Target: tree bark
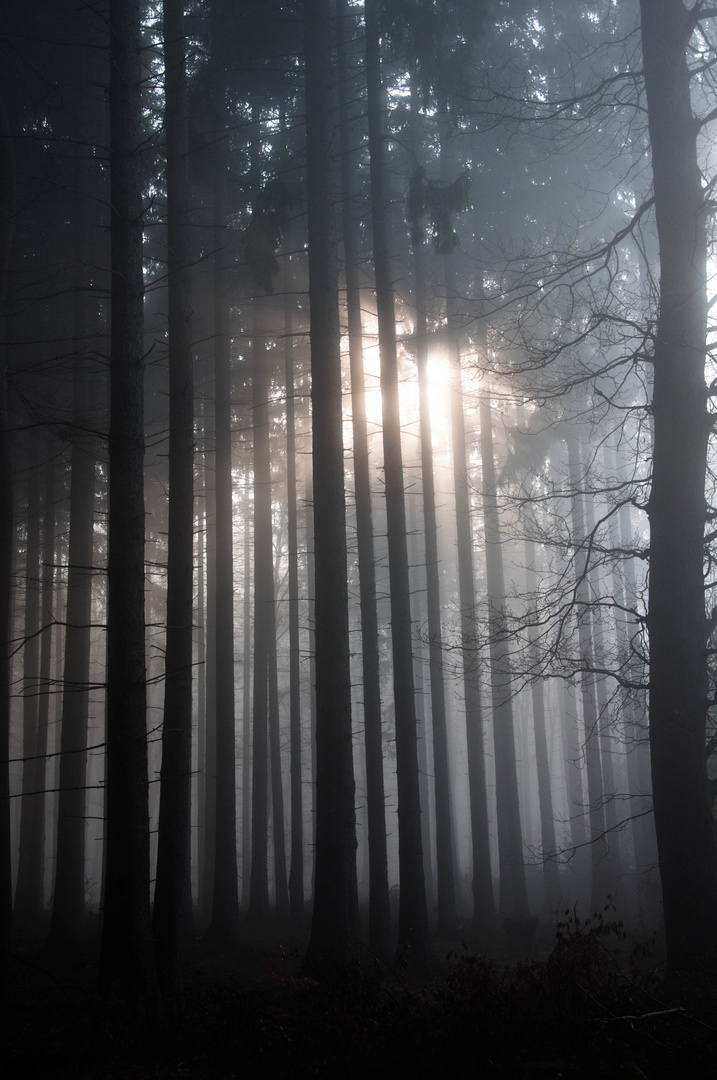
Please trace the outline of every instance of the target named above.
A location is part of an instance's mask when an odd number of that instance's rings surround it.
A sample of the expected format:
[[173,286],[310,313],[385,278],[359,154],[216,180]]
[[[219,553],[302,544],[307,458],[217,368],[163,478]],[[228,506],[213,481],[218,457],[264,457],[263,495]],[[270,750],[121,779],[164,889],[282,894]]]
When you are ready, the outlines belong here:
[[169,491],[165,684],[156,881],[153,918],[158,974],[164,995],[171,998],[179,991],[181,947],[191,921],[191,794],[194,514],[194,415],[191,322],[192,308],[188,222],[187,99],[183,0],[164,0],[165,118],[167,185],[169,398]]
[[334,189],[331,148],[333,134],[328,105],[333,97],[329,0],[303,0],[307,150],[308,243],[312,392],[312,443],[315,564],[319,571],[315,579],[316,729],[316,821],[314,909],[306,962],[337,965],[356,958],[359,932],[356,860],[355,784],[353,772],[344,471],[343,424],[335,226],[333,218]]
[[389,207],[386,191],[381,105],[382,94],[377,0],[365,0],[367,95],[375,281],[379,334],[385,487],[388,540],[394,699],[395,707],[399,840],[399,904],[398,953],[419,970],[433,967],[428,921],[423,862],[411,618],[404,487],[398,384],[398,370],[393,285],[389,247]]
[[705,739],[707,696],[706,629],[703,562],[707,449],[712,420],[708,414],[705,369],[707,311],[705,203],[697,157],[697,125],[692,114],[687,49],[694,15],[676,0],[640,0],[641,26],[657,227],[660,249],[660,309],[654,342],[652,415],[654,426],[652,485],[648,509],[650,524],[650,574],[648,612],[650,651],[650,697],[649,714],[654,808],[669,963],[675,967],[713,966],[717,957],[717,854],[706,772]]
[[346,0],[337,0],[338,26],[337,33],[341,127],[341,165],[344,250],[351,387],[353,455],[361,621],[363,708],[366,769],[369,880],[368,947],[371,954],[389,960],[391,943],[383,754],[382,711],[380,685],[376,578],[366,409],[356,204],[357,192],[352,158],[353,134],[357,126],[350,109],[348,38],[347,21],[350,17]]
[[140,0],[110,0],[110,150],[112,267],[111,392],[109,454],[109,498],[107,728],[105,903],[100,968],[100,997],[108,998],[115,982],[135,1021],[156,1008],[157,1000],[149,904],[149,846],[144,595],[144,503],[143,312],[141,130]]

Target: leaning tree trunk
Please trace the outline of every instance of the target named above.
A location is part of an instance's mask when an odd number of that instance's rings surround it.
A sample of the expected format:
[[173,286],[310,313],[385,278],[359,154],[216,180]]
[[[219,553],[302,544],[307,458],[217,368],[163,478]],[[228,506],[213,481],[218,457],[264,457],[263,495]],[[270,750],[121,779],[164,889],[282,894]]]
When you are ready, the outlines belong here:
[[376,575],[366,412],[358,241],[356,172],[352,158],[353,136],[357,125],[350,108],[348,33],[346,21],[349,17],[346,0],[338,0],[338,67],[340,72],[339,95],[341,115],[341,168],[344,246],[351,389],[353,453],[361,622],[363,704],[366,772],[369,881],[368,944],[370,953],[384,960],[389,959],[391,939],[387,851],[377,608],[376,603]]
[[192,726],[194,457],[192,344],[191,339],[191,288],[188,226],[187,99],[183,0],[164,0],[165,119],[167,186],[169,402],[169,493],[165,681],[157,861],[153,919],[158,973],[163,992],[167,997],[178,993],[182,939],[188,933],[191,916],[191,768]]
[[136,1019],[157,1005],[149,901],[150,876],[146,716],[144,528],[143,285],[142,247],[141,92],[140,0],[110,0],[110,154],[112,273],[110,438],[109,443],[109,514],[107,668],[106,845],[103,924],[100,969],[100,996],[106,999],[118,982],[121,995]]
[[316,820],[314,910],[306,962],[342,963],[356,956],[359,927],[356,862],[355,784],[353,771],[349,642],[342,397],[336,251],[333,217],[332,129],[328,105],[333,95],[331,61],[330,0],[303,0],[307,150],[308,242],[312,393],[312,443],[315,563],[318,569],[315,584],[316,723]]
[[378,320],[383,431],[384,471],[386,502],[396,738],[396,765],[398,796],[399,854],[399,906],[398,953],[410,957],[410,963],[420,970],[433,967],[428,921],[423,860],[410,600],[410,587],[407,548],[405,500],[401,439],[397,353],[393,285],[389,247],[389,204],[386,189],[381,107],[382,94],[377,0],[365,0],[367,101],[375,278]]
[[642,44],[652,157],[656,219],[660,250],[660,305],[654,345],[652,414],[654,429],[652,484],[648,509],[650,524],[650,574],[648,612],[650,651],[650,700],[649,713],[654,811],[663,895],[668,961],[674,966],[713,965],[717,956],[717,850],[706,775],[705,734],[708,693],[703,558],[708,437],[711,428],[705,373],[707,313],[705,199],[697,156],[698,127],[691,109],[687,48],[699,4],[690,12],[677,0],[641,0]]

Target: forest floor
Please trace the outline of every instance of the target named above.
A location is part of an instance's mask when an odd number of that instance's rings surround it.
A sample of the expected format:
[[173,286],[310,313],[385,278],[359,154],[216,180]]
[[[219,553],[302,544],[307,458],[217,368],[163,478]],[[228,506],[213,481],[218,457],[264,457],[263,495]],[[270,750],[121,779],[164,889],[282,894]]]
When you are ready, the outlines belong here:
[[540,944],[538,959],[510,963],[496,950],[492,960],[465,949],[436,955],[443,961],[439,975],[419,977],[403,965],[347,971],[327,981],[308,978],[300,972],[304,943],[290,938],[245,942],[233,950],[209,951],[199,943],[187,963],[184,1008],[179,1024],[154,1024],[140,1034],[131,1029],[120,1009],[99,1008],[96,993],[96,961],[91,954],[57,965],[32,948],[17,951],[11,959],[11,998],[1,1017],[0,1074],[8,1080],[139,1080],[227,1080],[260,1077],[361,1078],[365,1077],[500,1078],[631,1078],[635,1080],[715,1076],[717,1056],[717,979],[667,979],[656,969],[649,945],[634,946],[619,925],[598,919],[583,926],[568,918],[556,941]]

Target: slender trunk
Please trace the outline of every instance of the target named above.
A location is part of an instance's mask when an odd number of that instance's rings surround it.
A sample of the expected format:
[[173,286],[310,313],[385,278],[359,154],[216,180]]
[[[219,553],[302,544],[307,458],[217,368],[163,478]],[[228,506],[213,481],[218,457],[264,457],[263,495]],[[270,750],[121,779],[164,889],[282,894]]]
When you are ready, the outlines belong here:
[[[548,910],[555,910],[560,896],[560,876],[557,858],[552,786],[545,713],[544,679],[536,676],[531,685],[531,691],[540,817],[545,903]],[[538,667],[539,633],[539,622],[538,576],[535,564],[536,559],[535,544],[531,538],[525,541],[526,583],[528,595],[532,597],[528,629],[530,664],[532,669]]]
[[333,217],[332,127],[328,105],[334,94],[331,64],[330,0],[304,0],[304,33],[307,159],[308,237],[312,396],[312,444],[315,564],[319,569],[315,579],[316,719],[316,822],[314,911],[306,962],[339,964],[355,958],[359,932],[356,855],[355,785],[353,768],[349,644],[342,397],[335,227]]
[[194,441],[193,418],[194,409],[191,334],[191,288],[188,229],[187,99],[183,0],[164,0],[165,122],[167,170],[169,405],[169,492],[165,685],[156,881],[153,920],[159,980],[165,996],[178,993],[182,939],[188,933],[191,916],[191,793],[193,602]]
[[[7,959],[10,953],[12,921],[12,892],[9,763],[10,709],[10,639],[11,593],[14,552],[14,533],[12,479],[8,414],[6,360],[4,347],[0,346],[0,992],[4,995],[7,985]],[[3,101],[0,97],[0,313],[4,306],[6,283],[15,217],[15,164],[13,143]]]
[[303,923],[304,911],[301,723],[298,555],[298,524],[294,386],[293,343],[293,303],[290,293],[292,276],[287,272],[285,280],[284,323],[285,344],[284,351],[285,368],[288,541],[289,665],[290,778],[291,782],[291,846],[289,883],[290,905],[292,922],[298,927]]
[[491,668],[492,701],[496,772],[496,800],[500,879],[500,912],[505,917],[520,920],[528,918],[528,906],[520,812],[512,698],[513,694],[512,670],[508,639],[502,543],[497,496],[492,431],[491,403],[488,389],[483,389],[480,404],[481,454],[483,481],[483,502],[486,554],[486,572]]
[[216,167],[214,191],[214,301],[214,349],[216,478],[216,589],[215,602],[216,624],[215,659],[216,722],[216,811],[213,907],[209,935],[220,941],[232,941],[236,938],[239,915],[236,834],[236,768],[234,674],[233,568],[231,438],[231,377],[229,319],[229,280],[226,226],[227,212],[227,173],[223,156],[219,155]]
[[17,925],[26,931],[36,929],[41,912],[42,874],[38,859],[39,852],[32,845],[39,787],[39,777],[37,747],[40,605],[40,477],[39,464],[36,453],[31,455],[28,485],[25,575],[23,668],[23,758],[18,869],[15,893],[15,916]]
[[446,259],[446,311],[451,382],[451,425],[456,518],[462,672],[465,705],[471,829],[473,913],[473,928],[483,941],[492,934],[495,922],[495,912],[490,855],[483,720],[479,670],[475,659],[476,607],[473,540],[460,355],[456,331],[456,294],[453,270]]
[[[74,332],[76,352],[73,377],[73,428],[70,462],[70,497],[66,616],[63,685],[60,732],[60,752],[55,891],[48,945],[55,951],[75,948],[84,930],[85,914],[85,788],[87,772],[86,748],[88,732],[90,656],[90,626],[92,619],[92,600],[96,447],[93,438],[82,433],[90,428],[90,372],[86,350],[87,320],[87,280],[77,280],[74,298]],[[78,207],[76,242],[77,267],[87,266],[87,232],[84,200]]]
[[251,859],[252,800],[252,750],[251,668],[252,625],[251,608],[252,597],[251,580],[252,556],[252,516],[249,508],[245,502],[244,542],[243,623],[242,757],[242,832],[241,847],[242,887],[241,904],[244,909],[248,908]]
[[338,0],[338,67],[340,72],[339,93],[341,116],[341,168],[344,247],[351,388],[353,453],[361,622],[363,708],[366,765],[369,880],[368,946],[370,953],[384,960],[389,959],[391,942],[383,762],[383,743],[379,664],[378,625],[376,602],[376,581],[364,375],[358,240],[356,209],[357,192],[352,157],[352,135],[357,127],[349,106],[352,97],[348,84],[350,73],[347,42],[349,10],[346,0]]
[[268,810],[269,776],[268,740],[269,732],[268,692],[270,636],[274,622],[274,594],[271,503],[271,473],[269,443],[269,409],[268,360],[263,322],[265,301],[256,296],[253,303],[252,365],[254,486],[254,634],[252,776],[252,855],[250,885],[249,918],[260,925],[269,918],[268,853]]
[[583,479],[579,448],[573,431],[567,435],[571,499],[572,537],[575,552],[574,575],[574,593],[578,639],[583,725],[583,741],[586,767],[588,804],[587,811],[592,873],[591,903],[594,910],[601,910],[610,888],[606,873],[608,851],[605,834],[604,796],[599,741],[597,699],[594,672],[594,657],[587,560],[587,543],[584,506],[582,491]]
[[121,995],[137,1021],[147,1009],[157,1008],[149,900],[149,846],[144,595],[144,479],[142,189],[139,151],[141,140],[140,0],[110,0],[110,149],[112,272],[111,375],[111,406],[109,452],[109,492],[107,728],[105,903],[100,968],[100,996],[106,999],[118,981]]
[[438,936],[450,938],[454,934],[456,920],[453,839],[451,817],[449,764],[439,577],[438,543],[433,462],[433,442],[431,423],[426,322],[426,288],[423,250],[417,246],[414,256],[416,319],[416,349],[419,391],[421,466],[423,501],[431,709],[433,740],[435,802],[436,818],[437,892]]
[[426,902],[422,844],[409,578],[399,400],[398,369],[392,272],[389,248],[389,203],[387,199],[381,110],[382,94],[377,0],[365,0],[367,96],[375,279],[379,334],[384,462],[389,568],[397,766],[399,845],[399,907],[398,952],[419,970],[433,967]]
[[286,865],[285,824],[281,754],[281,740],[278,689],[277,653],[275,606],[273,595],[269,611],[270,631],[268,638],[268,670],[269,743],[270,753],[272,808],[275,898],[276,916],[284,922],[289,916],[289,900]]

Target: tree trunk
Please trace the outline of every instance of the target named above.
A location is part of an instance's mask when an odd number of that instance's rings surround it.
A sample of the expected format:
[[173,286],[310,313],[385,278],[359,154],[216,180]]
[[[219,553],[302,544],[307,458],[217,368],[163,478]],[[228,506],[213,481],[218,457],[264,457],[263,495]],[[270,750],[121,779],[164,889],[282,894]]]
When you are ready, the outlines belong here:
[[650,524],[650,576],[648,610],[650,649],[650,734],[654,808],[669,962],[673,967],[714,965],[717,954],[717,854],[706,772],[705,745],[707,678],[703,558],[707,449],[711,420],[708,415],[705,364],[707,315],[705,201],[696,153],[698,129],[692,114],[686,49],[695,17],[676,0],[641,0],[642,40],[660,258],[660,308],[654,344],[654,385],[652,407],[654,438],[652,485],[648,509]]
[[315,580],[316,727],[316,819],[314,911],[306,962],[337,965],[355,958],[359,933],[356,856],[355,784],[353,770],[349,644],[342,396],[336,248],[333,213],[332,129],[328,104],[333,98],[331,59],[330,0],[303,0],[307,150],[308,242],[312,393],[312,443],[315,564],[319,570]]
[[194,415],[191,329],[191,288],[188,225],[187,99],[183,0],[164,0],[165,118],[167,185],[169,406],[169,491],[165,684],[156,881],[153,918],[158,973],[163,993],[168,997],[178,993],[182,939],[188,933],[191,916],[191,787],[193,629]]
[[354,477],[361,620],[363,709],[366,768],[369,877],[368,947],[371,954],[385,960],[389,960],[391,943],[383,761],[383,742],[379,663],[378,626],[376,603],[376,581],[366,409],[356,204],[357,192],[352,158],[353,134],[357,125],[350,109],[351,94],[348,84],[350,70],[347,44],[349,11],[346,0],[337,0],[339,92],[341,116],[341,169],[344,247],[351,389]]
[[291,810],[291,844],[289,882],[288,882],[292,923],[298,927],[302,926],[304,915],[303,795],[302,786],[300,651],[299,638],[298,525],[294,384],[293,301],[290,294],[292,275],[287,271],[285,278],[284,324],[285,344],[284,348],[286,404],[287,511],[288,515],[287,529],[289,630],[289,703]]
[[606,872],[608,851],[605,834],[604,795],[599,741],[597,700],[594,671],[594,654],[588,576],[586,527],[582,489],[584,482],[579,449],[574,431],[567,434],[568,460],[571,494],[572,541],[574,549],[574,602],[578,636],[579,666],[583,722],[583,742],[586,768],[588,833],[592,871],[591,905],[594,911],[602,910],[610,887]]
[[[4,994],[7,984],[7,960],[10,952],[12,919],[12,892],[9,765],[10,692],[10,633],[11,591],[14,551],[13,497],[8,416],[6,363],[4,347],[0,346],[0,993]],[[15,164],[13,144],[3,102],[0,97],[0,312],[4,307],[6,281],[11,249],[15,215]]]
[[446,314],[451,382],[451,428],[456,518],[461,648],[468,764],[471,831],[473,912],[473,928],[482,940],[486,940],[494,931],[495,913],[490,854],[482,707],[480,687],[480,676],[475,654],[476,622],[476,606],[472,525],[460,356],[456,325],[456,294],[454,273],[446,259]]
[[513,685],[506,620],[506,608],[502,543],[497,496],[493,446],[490,392],[484,387],[480,403],[480,419],[484,522],[486,553],[486,574],[491,667],[491,675],[496,777],[496,800],[500,879],[500,914],[514,920],[523,920],[529,917],[520,813],[512,699]]
[[22,793],[20,820],[18,870],[15,892],[15,918],[18,929],[27,932],[36,931],[41,912],[42,869],[38,861],[40,852],[33,846],[33,837],[36,830],[35,819],[40,779],[38,765],[37,740],[39,664],[41,519],[40,500],[40,464],[36,450],[30,453],[30,469],[28,481],[24,611],[23,679],[22,716],[23,744]]
[[269,384],[267,370],[269,360],[266,346],[263,319],[265,301],[256,296],[252,305],[253,321],[252,346],[252,383],[254,519],[254,637],[252,769],[252,854],[250,884],[249,917],[255,924],[265,924],[269,916],[268,851],[268,810],[269,776],[268,737],[269,713],[268,709],[269,639],[274,623],[273,614],[274,594],[271,505],[271,473],[269,443]]
[[[226,225],[227,213],[227,180],[225,159],[219,153],[216,164],[214,191],[214,330],[215,334],[214,353],[216,466],[216,588],[215,602],[216,624],[215,659],[216,724],[216,784],[215,849],[212,918],[209,933],[217,941],[235,941],[239,916],[236,835],[236,772],[234,675],[233,568],[233,526],[231,448],[231,378],[229,320],[229,282]],[[225,121],[225,109],[219,109],[220,115]]]
[[452,938],[455,932],[456,919],[453,840],[451,817],[449,764],[439,577],[438,549],[433,462],[433,441],[431,424],[426,321],[426,283],[423,251],[417,246],[414,257],[416,321],[416,352],[419,394],[421,465],[425,546],[425,557],[431,710],[433,741],[436,827],[437,911],[437,933],[440,938]]
[[144,595],[144,503],[143,480],[144,444],[143,376],[144,366],[143,315],[141,128],[140,0],[110,0],[110,150],[112,270],[111,373],[111,405],[109,451],[109,504],[106,831],[104,914],[100,968],[100,996],[106,999],[118,981],[121,994],[136,1021],[157,1006],[149,902],[149,846]]
[[398,380],[398,370],[393,285],[389,247],[389,205],[386,193],[381,106],[382,94],[377,0],[365,0],[367,100],[375,279],[379,334],[384,462],[389,568],[395,714],[399,841],[399,905],[398,952],[419,970],[433,967],[428,921],[423,863],[410,599]]

